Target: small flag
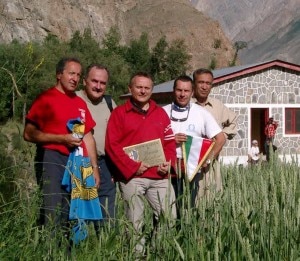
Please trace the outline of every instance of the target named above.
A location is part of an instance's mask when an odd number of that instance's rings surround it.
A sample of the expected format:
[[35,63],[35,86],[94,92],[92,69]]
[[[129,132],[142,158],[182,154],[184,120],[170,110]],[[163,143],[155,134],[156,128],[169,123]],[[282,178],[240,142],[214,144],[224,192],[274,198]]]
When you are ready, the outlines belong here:
[[[82,146],[80,146],[73,149],[69,156],[62,181],[62,186],[66,191],[71,193],[71,197],[69,215],[69,220],[77,220],[78,223],[72,228],[73,233],[72,238],[74,244],[78,244],[87,237],[88,233],[87,224],[86,226],[85,220],[98,220],[102,219],[102,215],[98,193],[95,183],[93,169],[89,157],[84,155],[84,150]],[[80,118],[69,120],[67,126],[72,133],[74,137],[83,138],[84,132],[84,123],[81,122]]]
[[203,164],[206,161],[209,154],[215,143],[215,142],[209,139],[204,138],[200,137],[195,137],[187,135],[187,141],[182,144],[183,157],[184,161],[185,168],[185,172],[189,181],[193,181],[192,180]]

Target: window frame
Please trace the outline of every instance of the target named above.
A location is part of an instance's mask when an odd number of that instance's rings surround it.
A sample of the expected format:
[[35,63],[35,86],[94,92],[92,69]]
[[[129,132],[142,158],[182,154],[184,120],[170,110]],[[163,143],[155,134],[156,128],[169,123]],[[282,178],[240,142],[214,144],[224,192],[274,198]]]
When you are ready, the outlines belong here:
[[[285,126],[285,135],[300,135],[300,128],[298,131],[296,130],[297,124],[297,119],[298,121],[298,125],[300,125],[300,117],[297,117],[297,113],[300,114],[300,108],[298,107],[286,107],[284,111],[285,118],[284,122]],[[290,125],[290,129],[286,127]]]

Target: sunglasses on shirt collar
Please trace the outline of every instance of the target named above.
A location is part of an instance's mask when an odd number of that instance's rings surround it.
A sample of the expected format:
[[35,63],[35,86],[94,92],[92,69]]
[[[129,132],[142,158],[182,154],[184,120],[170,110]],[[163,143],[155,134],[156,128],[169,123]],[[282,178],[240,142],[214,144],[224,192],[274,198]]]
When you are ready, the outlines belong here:
[[[190,110],[190,106],[188,106],[187,110],[185,110],[181,111],[184,112],[188,111],[187,112],[187,113],[186,117],[182,118],[179,119],[174,117],[172,114],[174,106],[172,103],[170,115],[170,119],[171,121],[182,122],[186,121],[188,118]],[[176,111],[178,111],[177,109]]]

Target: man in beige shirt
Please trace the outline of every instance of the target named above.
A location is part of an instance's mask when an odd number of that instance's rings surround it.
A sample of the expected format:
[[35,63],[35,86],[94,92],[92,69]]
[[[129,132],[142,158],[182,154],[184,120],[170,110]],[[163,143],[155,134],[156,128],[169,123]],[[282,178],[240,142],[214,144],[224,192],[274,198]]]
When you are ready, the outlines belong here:
[[[115,102],[111,98],[111,96],[105,94],[109,79],[109,72],[108,68],[100,64],[95,63],[88,66],[85,73],[83,81],[84,89],[76,92],[76,94],[84,100],[96,123],[93,134],[96,142],[96,146],[101,179],[100,187],[98,191],[102,211],[103,219],[100,224],[103,225],[106,221],[110,221],[113,225],[115,219],[116,209],[115,203],[116,197],[116,187],[109,169],[104,149],[105,143],[105,136],[108,119],[109,119],[111,112],[116,106]],[[99,228],[95,223],[97,233]]]
[[[211,97],[209,97],[212,88],[213,80],[213,74],[209,69],[200,69],[196,70],[193,74],[193,79],[195,87],[194,95],[196,99],[196,103],[208,110],[212,114],[224,133],[226,139],[230,140],[236,135],[237,131],[237,118],[236,114],[224,105],[221,101]],[[210,188],[214,186],[216,191],[222,191],[222,179],[220,169],[220,164],[218,156],[210,165],[203,170],[203,179],[200,180],[199,188],[199,195],[200,197],[208,194]]]

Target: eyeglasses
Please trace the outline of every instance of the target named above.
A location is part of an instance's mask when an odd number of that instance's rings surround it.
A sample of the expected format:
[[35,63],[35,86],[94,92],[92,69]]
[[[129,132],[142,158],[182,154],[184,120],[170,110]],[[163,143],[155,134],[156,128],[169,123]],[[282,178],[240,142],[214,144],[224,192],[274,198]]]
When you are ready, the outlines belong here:
[[173,116],[172,115],[173,109],[173,105],[171,106],[170,119],[171,121],[182,122],[186,121],[188,118],[190,110],[190,106],[188,106],[187,113],[186,117],[180,119],[176,118]]

